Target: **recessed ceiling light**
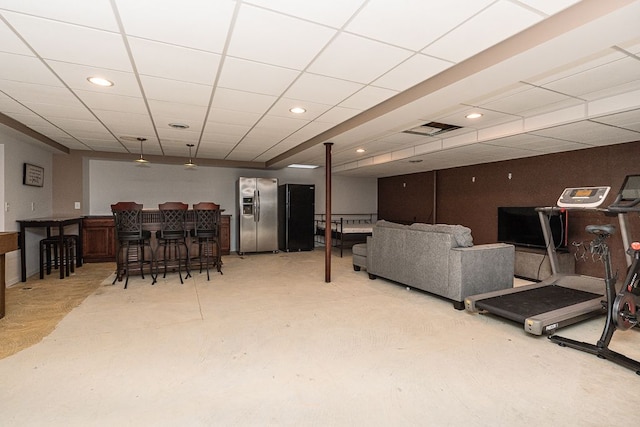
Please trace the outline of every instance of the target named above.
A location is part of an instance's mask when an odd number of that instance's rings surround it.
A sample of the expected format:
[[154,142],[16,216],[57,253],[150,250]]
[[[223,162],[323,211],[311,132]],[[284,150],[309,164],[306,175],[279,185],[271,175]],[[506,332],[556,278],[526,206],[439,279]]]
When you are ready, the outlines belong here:
[[320,167],[316,165],[302,164],[291,164],[287,166],[290,168],[311,169],[314,169]]
[[95,77],[88,77],[87,80],[91,83],[95,85],[106,87],[109,87],[114,85],[114,83],[104,78],[93,76]]
[[476,112],[472,113],[471,113],[465,116],[468,119],[474,119],[479,118],[483,116],[483,114]]
[[306,112],[306,109],[301,107],[294,107],[289,110],[289,111],[295,114],[301,114]]
[[169,126],[176,129],[188,129],[189,127],[189,125],[181,123],[169,123]]
[[360,148],[355,151],[358,153],[363,153],[367,150]]

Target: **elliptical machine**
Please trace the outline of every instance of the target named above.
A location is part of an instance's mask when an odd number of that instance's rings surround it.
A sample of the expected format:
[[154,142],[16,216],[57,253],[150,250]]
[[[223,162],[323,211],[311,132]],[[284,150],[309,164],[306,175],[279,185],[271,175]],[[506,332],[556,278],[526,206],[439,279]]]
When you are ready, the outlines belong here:
[[613,273],[610,254],[606,239],[614,233],[616,228],[612,225],[590,225],[586,227],[586,231],[596,236],[590,245],[590,252],[602,258],[605,268],[606,303],[607,309],[606,320],[603,332],[596,345],[570,339],[555,335],[548,338],[557,344],[590,353],[632,370],[640,376],[640,362],[607,348],[616,330],[627,330],[638,325],[639,321],[638,314],[640,307],[637,297],[640,296],[640,242],[636,241],[629,243],[625,214],[629,212],[640,212],[640,175],[626,177],[625,182],[614,203],[608,208],[609,212],[618,214],[624,246],[629,248],[626,253],[630,265],[620,292],[616,291],[617,274]]

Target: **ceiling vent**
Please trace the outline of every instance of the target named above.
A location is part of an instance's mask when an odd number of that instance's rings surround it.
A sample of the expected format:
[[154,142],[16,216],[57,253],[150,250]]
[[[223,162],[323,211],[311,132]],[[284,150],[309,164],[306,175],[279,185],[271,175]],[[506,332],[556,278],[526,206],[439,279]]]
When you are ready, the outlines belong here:
[[434,136],[454,130],[462,128],[460,126],[452,125],[436,122],[431,122],[403,131],[403,133],[414,134],[419,135],[430,136]]

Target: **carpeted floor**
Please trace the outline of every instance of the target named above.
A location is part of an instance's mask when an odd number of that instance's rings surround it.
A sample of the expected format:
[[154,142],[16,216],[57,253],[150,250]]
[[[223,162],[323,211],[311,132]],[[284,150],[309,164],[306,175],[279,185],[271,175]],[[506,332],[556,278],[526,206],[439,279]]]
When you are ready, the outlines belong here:
[[114,263],[84,264],[81,268],[77,268],[74,274],[61,280],[56,271],[40,280],[38,274],[31,277],[25,282],[16,284],[6,289],[6,308],[5,317],[0,320],[0,359],[7,357],[39,342],[52,331],[56,326],[72,309],[76,307],[100,286],[114,271]]

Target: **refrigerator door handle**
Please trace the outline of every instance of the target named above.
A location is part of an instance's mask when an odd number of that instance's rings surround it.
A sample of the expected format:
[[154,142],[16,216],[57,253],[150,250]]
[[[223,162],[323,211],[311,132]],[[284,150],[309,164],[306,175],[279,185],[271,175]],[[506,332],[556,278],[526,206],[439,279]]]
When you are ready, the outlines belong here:
[[254,190],[254,212],[255,210],[254,221],[259,223],[260,219],[260,194],[258,190]]

